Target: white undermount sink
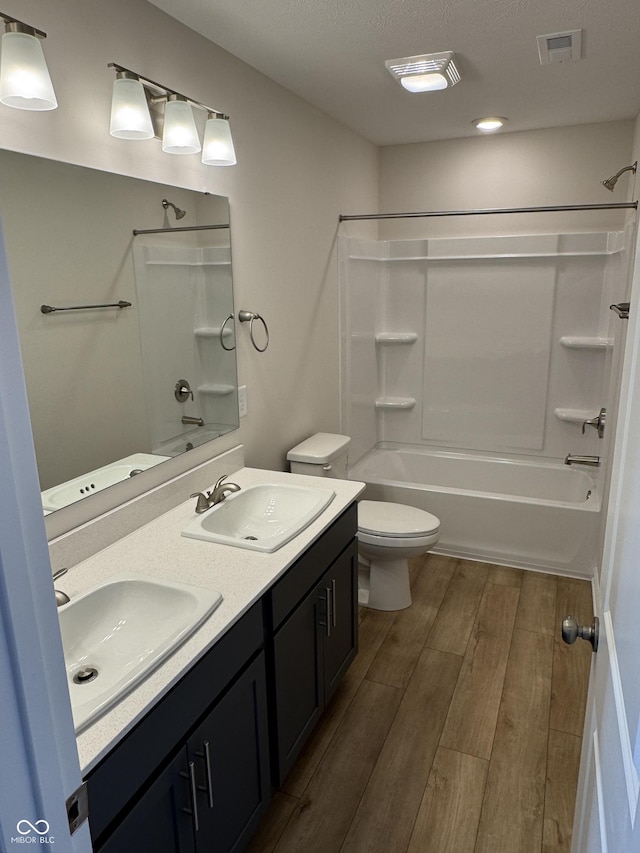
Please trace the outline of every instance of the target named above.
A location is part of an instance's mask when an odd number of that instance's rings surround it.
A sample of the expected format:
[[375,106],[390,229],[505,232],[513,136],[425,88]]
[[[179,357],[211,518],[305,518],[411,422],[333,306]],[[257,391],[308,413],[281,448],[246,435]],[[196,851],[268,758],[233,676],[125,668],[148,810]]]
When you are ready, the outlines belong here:
[[215,591],[180,583],[160,580],[126,572],[64,605],[58,609],[69,689],[76,732],[81,731],[131,690],[194,632],[222,601],[222,595]]
[[251,486],[234,493],[223,501],[191,521],[181,534],[186,537],[265,552],[273,552],[292,539],[313,522],[334,498],[335,492],[328,489],[279,483]]

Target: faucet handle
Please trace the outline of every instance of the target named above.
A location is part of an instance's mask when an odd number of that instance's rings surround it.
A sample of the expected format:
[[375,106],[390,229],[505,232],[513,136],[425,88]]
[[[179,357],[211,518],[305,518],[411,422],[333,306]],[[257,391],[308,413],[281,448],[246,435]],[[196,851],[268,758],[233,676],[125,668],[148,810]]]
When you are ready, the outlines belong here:
[[197,498],[197,502],[195,511],[199,514],[204,512],[209,509],[210,505],[209,500],[211,493],[196,492],[190,495],[191,498]]
[[583,421],[582,426],[582,434],[585,435],[585,429],[587,425],[592,426],[597,430],[599,439],[603,439],[606,421],[606,408],[601,408],[598,415],[590,419]]

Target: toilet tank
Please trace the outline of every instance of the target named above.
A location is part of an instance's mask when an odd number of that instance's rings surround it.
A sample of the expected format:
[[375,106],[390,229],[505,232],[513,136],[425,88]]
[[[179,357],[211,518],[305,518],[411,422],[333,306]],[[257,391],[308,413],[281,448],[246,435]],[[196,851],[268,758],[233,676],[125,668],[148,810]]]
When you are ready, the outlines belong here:
[[348,449],[351,440],[348,436],[326,433],[316,433],[290,450],[287,455],[291,473],[347,479],[347,472]]

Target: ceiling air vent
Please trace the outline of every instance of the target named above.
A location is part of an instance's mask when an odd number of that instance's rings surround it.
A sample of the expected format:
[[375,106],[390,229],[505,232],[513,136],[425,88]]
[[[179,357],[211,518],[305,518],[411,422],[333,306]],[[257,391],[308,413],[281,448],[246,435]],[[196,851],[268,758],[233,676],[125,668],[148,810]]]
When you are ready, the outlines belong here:
[[538,36],[537,40],[539,56],[541,65],[570,61],[576,61],[582,59],[582,29],[569,31]]

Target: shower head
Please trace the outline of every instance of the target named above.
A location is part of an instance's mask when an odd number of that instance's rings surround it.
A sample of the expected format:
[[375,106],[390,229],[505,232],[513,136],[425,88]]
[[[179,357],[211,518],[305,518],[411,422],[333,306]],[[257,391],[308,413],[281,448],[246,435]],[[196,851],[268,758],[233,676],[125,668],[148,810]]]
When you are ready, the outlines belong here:
[[635,175],[637,168],[637,161],[630,165],[625,167],[619,170],[616,174],[601,182],[604,187],[613,192],[618,179],[623,173],[627,171],[632,171]]
[[177,220],[181,219],[186,215],[186,211],[179,208],[174,204],[166,199],[162,199],[162,207],[166,210],[170,207],[173,209]]

